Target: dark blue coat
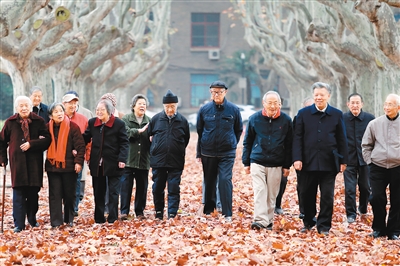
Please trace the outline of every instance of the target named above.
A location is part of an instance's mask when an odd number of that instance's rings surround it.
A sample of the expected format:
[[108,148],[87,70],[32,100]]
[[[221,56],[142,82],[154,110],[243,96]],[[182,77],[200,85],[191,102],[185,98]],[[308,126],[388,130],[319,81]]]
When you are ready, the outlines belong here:
[[48,112],[48,106],[42,103],[39,104],[40,108],[37,114],[38,116],[42,117],[45,121],[46,125],[50,120],[50,118]]
[[[293,161],[302,161],[302,171],[338,171],[338,164],[348,164],[348,148],[345,127],[343,119],[343,115],[341,111],[329,105],[323,113],[319,112],[316,108],[315,104],[299,110],[296,117],[295,132],[293,142]],[[334,151],[342,156],[343,158],[334,155]]]
[[349,111],[343,115],[346,129],[346,133],[348,142],[349,158],[348,165],[353,166],[362,166],[367,165],[363,158],[362,154],[361,143],[363,136],[368,124],[371,120],[375,119],[374,115],[361,111],[359,115],[356,117]]

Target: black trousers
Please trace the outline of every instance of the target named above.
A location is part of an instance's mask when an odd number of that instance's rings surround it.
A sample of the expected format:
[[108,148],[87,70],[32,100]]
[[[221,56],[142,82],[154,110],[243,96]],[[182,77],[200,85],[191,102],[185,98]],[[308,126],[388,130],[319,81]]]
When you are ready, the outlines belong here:
[[301,177],[301,171],[297,171],[296,169],[297,181],[297,187],[296,185],[298,197],[299,211],[302,214],[304,214],[304,204],[303,200],[304,196],[305,186],[304,178]]
[[165,189],[167,182],[168,196],[168,214],[176,215],[179,208],[180,198],[180,187],[181,177],[183,170],[179,169],[169,168],[152,168],[153,178],[153,184],[152,189],[154,204],[156,212],[160,210],[163,214],[165,203]]
[[[76,188],[77,178],[78,174],[74,172],[48,172],[49,194],[49,202],[50,218],[50,222],[52,227],[63,225],[64,222],[69,223],[73,222],[74,216],[74,211],[76,195]],[[64,202],[64,211],[61,207]]]
[[[371,189],[372,191],[370,200],[374,216],[372,225],[372,229],[380,232],[389,236],[394,235],[398,235],[400,231],[400,166],[389,169],[383,168],[371,163],[369,166],[370,174]],[[387,211],[386,210],[387,200],[386,189],[389,185],[390,197],[390,208],[387,223],[386,222]]]
[[20,187],[13,187],[13,215],[15,227],[17,227],[22,230],[25,229],[25,217],[27,217],[29,224],[34,225],[37,223],[36,216],[38,209],[38,198],[39,200],[38,192],[40,191],[40,187],[32,186],[24,186]]
[[276,201],[275,208],[281,208],[281,204],[283,195],[285,191],[287,184],[287,177],[286,177],[282,175],[280,184],[280,188],[278,194],[276,198]]
[[114,223],[118,218],[118,206],[119,202],[120,182],[120,176],[107,176],[107,181],[105,176],[99,176],[97,177],[93,176],[92,179],[94,195],[95,206],[95,210],[94,214],[96,223],[104,223],[106,220],[104,214],[105,212],[105,202],[106,188],[106,184],[108,184],[108,194],[109,198],[108,207],[109,214],[107,220],[110,223]]
[[149,171],[145,169],[140,169],[128,167],[125,167],[124,173],[121,178],[121,202],[120,213],[128,215],[130,210],[130,205],[134,180],[136,180],[136,185],[134,203],[135,212],[136,216],[143,215],[144,210],[146,205],[148,185],[148,175]]
[[[301,177],[304,182],[304,195],[303,199],[304,205],[304,212],[305,216],[303,221],[305,226],[314,226],[316,222],[318,232],[325,231],[329,231],[331,227],[331,222],[332,220],[334,197],[335,179],[337,174],[336,172],[316,171],[301,171]],[[317,195],[318,185],[320,190],[320,211],[317,220],[315,218],[317,212],[316,209],[316,197]]]
[[347,166],[344,172],[345,196],[345,203],[346,213],[347,217],[356,218],[357,214],[356,199],[356,189],[358,183],[359,193],[359,209],[362,214],[367,213],[368,202],[370,195],[369,169],[367,165],[363,166]]

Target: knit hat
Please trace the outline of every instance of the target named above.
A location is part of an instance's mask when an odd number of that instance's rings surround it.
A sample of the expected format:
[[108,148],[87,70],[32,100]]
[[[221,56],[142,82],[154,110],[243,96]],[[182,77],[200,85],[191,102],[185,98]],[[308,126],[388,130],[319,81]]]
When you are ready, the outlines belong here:
[[108,93],[104,94],[101,98],[101,99],[105,99],[110,100],[113,106],[116,107],[117,102],[116,97],[114,94],[110,93]]
[[217,80],[217,81],[212,82],[212,85],[211,83],[210,88],[223,88],[227,90],[229,88],[225,86],[227,85],[222,81]]
[[174,103],[178,103],[178,97],[171,92],[171,90],[168,90],[168,92],[166,94],[163,98],[163,104]]
[[135,107],[136,104],[139,99],[144,99],[146,103],[147,106],[148,104],[148,100],[146,96],[142,94],[137,94],[132,98],[131,103],[131,108]]

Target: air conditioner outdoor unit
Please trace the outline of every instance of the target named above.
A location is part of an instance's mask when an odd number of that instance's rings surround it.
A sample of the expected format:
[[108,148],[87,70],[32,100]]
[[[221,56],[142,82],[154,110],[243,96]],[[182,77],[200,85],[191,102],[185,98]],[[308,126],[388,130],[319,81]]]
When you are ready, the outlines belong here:
[[218,49],[212,49],[208,51],[208,56],[209,60],[219,60],[220,58],[220,50]]

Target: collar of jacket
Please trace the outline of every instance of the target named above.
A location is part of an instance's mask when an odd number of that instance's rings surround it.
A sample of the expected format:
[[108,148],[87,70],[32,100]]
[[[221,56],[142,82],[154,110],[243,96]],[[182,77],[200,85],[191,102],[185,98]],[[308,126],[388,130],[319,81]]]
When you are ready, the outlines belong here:
[[218,104],[214,102],[216,101],[213,100],[214,106],[218,109],[219,109],[223,110],[224,108],[224,106],[226,102],[226,98],[224,98],[224,100],[222,104]]
[[[32,120],[42,119],[41,117],[32,112],[30,112],[29,117]],[[8,118],[8,120],[19,120],[19,115],[20,114],[16,113],[15,114]]]
[[[136,117],[134,113],[132,112],[130,116],[129,115],[128,119],[130,122],[134,122],[138,124],[139,124]],[[143,123],[149,122],[150,118],[151,117],[149,117],[145,114],[144,114],[142,122]]]
[[354,116],[351,112],[352,111],[349,111],[350,117],[350,119],[351,121],[355,119],[356,118],[360,120],[361,121],[363,121],[364,117],[364,113],[361,108],[361,111],[359,115],[358,116]]
[[[106,126],[110,128],[113,126],[115,120],[115,116],[113,115],[111,115],[110,118],[105,125]],[[96,127],[101,126],[103,124],[101,120],[98,118],[96,118],[94,125]]]
[[[321,113],[319,112],[321,111],[318,111],[314,103],[312,106],[311,104],[311,114]],[[323,113],[327,114],[328,115],[332,115],[330,114],[331,108],[332,107],[328,104],[325,111]]]

